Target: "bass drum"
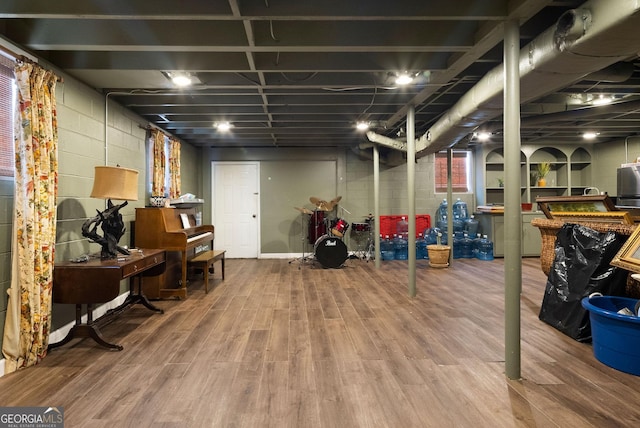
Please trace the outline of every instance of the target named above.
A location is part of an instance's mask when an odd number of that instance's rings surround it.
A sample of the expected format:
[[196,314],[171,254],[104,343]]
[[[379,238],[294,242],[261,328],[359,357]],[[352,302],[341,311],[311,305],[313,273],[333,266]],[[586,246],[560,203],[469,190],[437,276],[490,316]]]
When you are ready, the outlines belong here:
[[324,235],[317,240],[314,246],[314,254],[316,259],[324,268],[338,268],[348,259],[347,248],[341,239],[327,235]]

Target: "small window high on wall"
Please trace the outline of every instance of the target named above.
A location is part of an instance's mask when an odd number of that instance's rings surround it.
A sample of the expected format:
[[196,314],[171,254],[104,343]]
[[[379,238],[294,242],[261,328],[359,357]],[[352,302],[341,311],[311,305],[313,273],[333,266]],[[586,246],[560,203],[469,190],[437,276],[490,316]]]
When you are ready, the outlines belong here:
[[13,177],[15,168],[14,149],[14,140],[13,133],[14,119],[15,87],[13,69],[15,63],[14,60],[5,56],[0,51],[0,177]]
[[[470,184],[471,170],[471,155],[469,151],[452,151],[452,188],[453,192],[470,192],[471,182]],[[447,151],[435,153],[435,180],[436,186],[435,190],[438,194],[447,192]]]

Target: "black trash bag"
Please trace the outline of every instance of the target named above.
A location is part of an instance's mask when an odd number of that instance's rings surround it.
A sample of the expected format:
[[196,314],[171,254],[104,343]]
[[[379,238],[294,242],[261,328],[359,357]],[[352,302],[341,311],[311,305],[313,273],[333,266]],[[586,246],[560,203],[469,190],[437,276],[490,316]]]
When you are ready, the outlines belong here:
[[588,311],[581,306],[581,299],[598,291],[604,295],[621,296],[625,294],[627,271],[610,265],[611,261],[629,237],[613,232],[602,233],[581,225],[566,223],[558,232],[555,245],[555,257],[549,273],[539,317],[539,319],[549,324],[565,334],[580,342],[591,342],[591,331]]

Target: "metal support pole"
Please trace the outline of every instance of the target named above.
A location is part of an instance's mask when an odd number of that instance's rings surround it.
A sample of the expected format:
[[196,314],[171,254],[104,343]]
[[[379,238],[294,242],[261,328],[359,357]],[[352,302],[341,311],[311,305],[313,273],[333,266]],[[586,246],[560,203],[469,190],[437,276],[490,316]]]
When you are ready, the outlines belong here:
[[453,262],[453,197],[452,174],[452,165],[453,151],[450,147],[447,151],[447,198],[448,202],[447,207],[447,244],[450,248],[449,255],[449,265],[451,266]]
[[380,238],[380,201],[379,197],[380,185],[380,165],[378,144],[374,144],[373,151],[374,197],[374,220],[375,230],[374,234],[375,250],[375,267],[380,269],[381,265]]
[[407,239],[408,245],[408,293],[410,297],[416,297],[416,220],[415,197],[415,160],[416,156],[415,149],[416,145],[415,140],[415,110],[414,106],[409,106],[407,114],[407,124],[406,128],[407,140],[407,177],[408,199],[408,235]]
[[517,379],[521,378],[520,315],[520,300],[522,280],[522,231],[521,208],[521,177],[520,154],[521,150],[520,129],[519,36],[519,24],[517,20],[510,20],[505,23],[504,50],[505,77],[504,88],[504,120],[505,208],[504,220],[505,226],[505,258],[504,262],[505,270],[504,274],[505,284],[505,375],[511,379]]

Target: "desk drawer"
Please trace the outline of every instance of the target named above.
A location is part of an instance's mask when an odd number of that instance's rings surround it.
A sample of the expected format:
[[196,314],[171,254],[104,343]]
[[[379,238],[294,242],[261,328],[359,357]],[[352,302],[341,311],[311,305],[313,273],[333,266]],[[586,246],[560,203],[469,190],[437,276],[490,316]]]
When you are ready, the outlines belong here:
[[165,260],[165,252],[161,252],[152,256],[147,256],[142,259],[138,259],[122,267],[123,275],[122,274],[123,279],[128,277],[134,275],[138,274],[157,265],[162,264]]
[[157,254],[153,256],[146,259],[147,264],[148,268],[159,264],[164,262],[165,260],[165,254],[166,254],[163,250],[163,252]]
[[147,263],[145,260],[141,259],[123,266],[122,271],[122,277],[123,279],[141,272],[147,268]]

